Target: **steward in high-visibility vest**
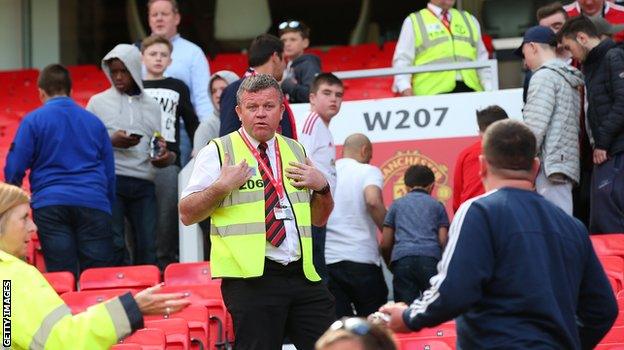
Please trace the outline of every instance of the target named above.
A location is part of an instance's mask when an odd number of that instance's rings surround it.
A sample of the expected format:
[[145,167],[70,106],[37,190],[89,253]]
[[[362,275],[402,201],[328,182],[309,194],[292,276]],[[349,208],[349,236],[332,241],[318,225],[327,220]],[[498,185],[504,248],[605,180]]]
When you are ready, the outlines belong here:
[[131,294],[127,294],[93,306],[81,313],[73,315],[68,307],[36,268],[9,254],[0,250],[0,275],[3,282],[3,300],[7,302],[4,307],[10,307],[10,349],[108,349],[120,339],[128,335],[134,330],[143,327],[143,318],[130,320],[126,308],[133,304],[136,312],[140,313]]
[[[257,172],[241,187],[232,191],[211,215],[210,237],[211,241],[211,273],[213,277],[225,277],[246,278],[262,276],[264,270],[266,241],[264,184],[260,172]],[[287,181],[284,169],[282,169],[282,181],[286,195],[291,203],[300,243],[304,275],[309,281],[321,281],[313,265],[312,254],[310,194],[307,189],[297,189]],[[230,166],[245,160],[251,165],[258,163],[242,138],[240,132],[236,131],[212,141],[217,145],[220,159],[225,159],[225,154],[229,154]],[[292,162],[305,163],[306,156],[303,146],[294,140],[275,134],[276,141],[280,149],[282,165]]]
[[[451,17],[450,30],[443,23],[430,9],[425,8],[417,12],[410,14],[414,32],[415,53],[414,66],[432,64],[475,61],[477,57],[478,40],[480,40],[478,27],[473,18],[469,13],[452,8],[448,11]],[[431,95],[450,92],[454,90],[456,83],[456,71],[443,71],[439,72],[420,73],[412,75],[412,87],[414,95]],[[483,91],[476,69],[465,69],[459,71],[465,85],[475,91]]]

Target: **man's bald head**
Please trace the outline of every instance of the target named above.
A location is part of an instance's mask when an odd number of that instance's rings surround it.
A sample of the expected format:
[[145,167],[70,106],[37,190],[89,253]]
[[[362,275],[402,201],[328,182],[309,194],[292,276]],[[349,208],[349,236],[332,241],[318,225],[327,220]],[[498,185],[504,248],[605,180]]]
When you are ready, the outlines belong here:
[[360,133],[349,135],[346,139],[343,146],[343,157],[347,158],[351,158],[356,160],[361,163],[369,163],[372,156],[372,145],[368,137]]

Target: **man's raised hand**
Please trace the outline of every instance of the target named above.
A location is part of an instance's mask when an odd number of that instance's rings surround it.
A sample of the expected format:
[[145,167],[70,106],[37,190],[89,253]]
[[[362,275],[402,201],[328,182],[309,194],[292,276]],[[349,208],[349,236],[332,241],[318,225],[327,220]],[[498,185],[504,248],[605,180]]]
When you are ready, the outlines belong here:
[[229,165],[230,161],[230,155],[226,153],[223,160],[221,169],[221,173],[217,181],[223,186],[230,192],[240,187],[248,180],[253,176],[253,168],[250,167],[244,158],[240,163],[233,165]]

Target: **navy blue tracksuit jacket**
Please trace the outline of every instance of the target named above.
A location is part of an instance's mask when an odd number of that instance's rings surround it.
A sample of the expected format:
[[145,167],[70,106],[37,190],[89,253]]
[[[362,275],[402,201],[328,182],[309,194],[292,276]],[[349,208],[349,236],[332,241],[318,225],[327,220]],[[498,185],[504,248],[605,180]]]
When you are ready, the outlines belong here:
[[611,327],[618,313],[617,306],[610,284],[595,254],[586,229],[579,221],[569,216],[535,192],[511,188],[501,188],[464,203],[457,212],[449,231],[449,240],[431,287],[420,300],[416,300],[403,314],[405,323],[414,330],[439,324],[456,317],[458,345],[462,350],[477,349],[592,349]]

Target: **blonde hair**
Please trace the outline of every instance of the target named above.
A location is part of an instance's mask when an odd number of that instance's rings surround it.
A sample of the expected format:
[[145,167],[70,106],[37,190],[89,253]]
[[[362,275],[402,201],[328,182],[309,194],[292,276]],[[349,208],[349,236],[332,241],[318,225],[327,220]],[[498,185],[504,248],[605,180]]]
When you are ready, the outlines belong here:
[[345,328],[345,323],[357,318],[348,318],[344,317],[340,320],[335,322],[317,341],[315,345],[315,350],[322,350],[338,342],[346,340],[355,340],[360,342],[365,350],[397,350],[397,346],[395,342],[392,333],[386,327],[379,324],[369,322],[364,319],[360,319],[360,323],[366,323],[366,334],[357,334],[353,331]]
[[4,233],[4,227],[7,219],[14,208],[22,204],[30,204],[30,197],[25,191],[20,188],[16,186],[5,183],[0,183],[0,234]]

